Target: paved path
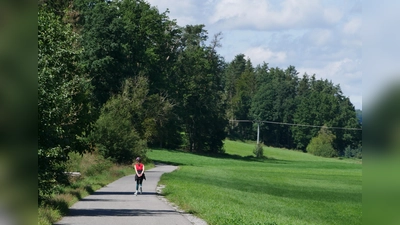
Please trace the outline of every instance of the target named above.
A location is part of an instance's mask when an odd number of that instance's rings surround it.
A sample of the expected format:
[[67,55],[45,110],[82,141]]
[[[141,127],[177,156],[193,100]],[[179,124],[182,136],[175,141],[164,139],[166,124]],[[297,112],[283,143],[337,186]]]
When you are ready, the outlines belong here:
[[72,206],[68,215],[55,224],[60,225],[72,224],[75,225],[91,224],[102,225],[122,225],[126,224],[133,225],[137,224],[144,225],[181,225],[204,224],[204,221],[193,222],[193,219],[184,214],[177,211],[171,206],[157,196],[156,188],[162,173],[171,172],[178,167],[173,166],[163,165],[159,165],[154,168],[146,171],[146,180],[143,181],[143,194],[134,196],[136,184],[134,180],[134,175],[126,176],[98,190],[91,195],[84,198]]

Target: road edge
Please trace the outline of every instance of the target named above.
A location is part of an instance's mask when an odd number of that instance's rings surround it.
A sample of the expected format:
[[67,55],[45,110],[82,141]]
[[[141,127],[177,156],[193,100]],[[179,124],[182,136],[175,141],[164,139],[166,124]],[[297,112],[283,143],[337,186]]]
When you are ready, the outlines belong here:
[[182,210],[175,204],[170,202],[162,195],[162,191],[165,187],[165,185],[162,185],[158,184],[156,188],[157,198],[170,206],[177,212],[179,213],[187,219],[194,225],[208,225],[207,222],[202,219],[197,217],[192,214],[186,212]]

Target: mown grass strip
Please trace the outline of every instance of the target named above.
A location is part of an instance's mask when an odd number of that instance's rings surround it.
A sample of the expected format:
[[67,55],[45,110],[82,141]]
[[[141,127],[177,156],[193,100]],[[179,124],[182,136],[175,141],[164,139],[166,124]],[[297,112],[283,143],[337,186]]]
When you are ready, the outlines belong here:
[[362,168],[360,161],[323,158],[304,153],[274,148],[265,148],[266,159],[260,160],[251,156],[254,145],[239,142],[225,141],[226,155],[214,156],[205,156],[177,151],[159,150],[155,149],[147,153],[152,160],[179,165],[180,169],[172,173],[163,175],[160,183],[167,185],[163,192],[167,198],[185,210],[201,217],[211,225],[220,224],[338,224],[361,224],[362,210]]

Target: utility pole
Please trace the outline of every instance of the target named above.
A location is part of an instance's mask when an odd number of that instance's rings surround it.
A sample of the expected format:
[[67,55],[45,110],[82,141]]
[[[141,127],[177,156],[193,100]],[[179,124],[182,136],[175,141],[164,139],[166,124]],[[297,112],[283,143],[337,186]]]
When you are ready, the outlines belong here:
[[259,127],[259,122],[257,122],[258,127],[257,130],[257,147],[259,144],[259,132],[260,134]]

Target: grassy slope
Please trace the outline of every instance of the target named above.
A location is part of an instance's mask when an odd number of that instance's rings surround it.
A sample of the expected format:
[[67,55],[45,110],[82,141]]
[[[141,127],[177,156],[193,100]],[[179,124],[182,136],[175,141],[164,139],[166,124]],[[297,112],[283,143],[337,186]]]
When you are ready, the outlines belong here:
[[163,175],[161,183],[168,185],[164,190],[166,197],[177,204],[186,211],[196,214],[207,221],[210,225],[217,224],[361,224],[362,210],[362,165],[356,161],[320,158],[300,152],[264,147],[264,154],[269,158],[264,160],[257,160],[251,156],[254,145],[226,140],[225,145],[226,152],[230,154],[223,157],[209,157],[176,151],[156,150],[148,152],[148,156],[153,160],[180,165],[180,169],[172,173]]

